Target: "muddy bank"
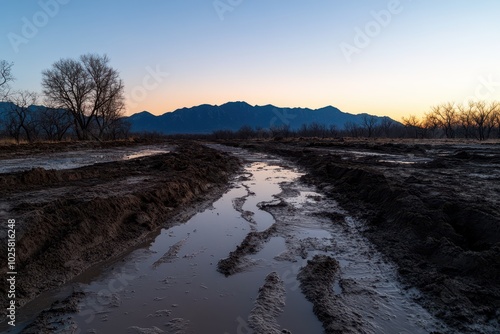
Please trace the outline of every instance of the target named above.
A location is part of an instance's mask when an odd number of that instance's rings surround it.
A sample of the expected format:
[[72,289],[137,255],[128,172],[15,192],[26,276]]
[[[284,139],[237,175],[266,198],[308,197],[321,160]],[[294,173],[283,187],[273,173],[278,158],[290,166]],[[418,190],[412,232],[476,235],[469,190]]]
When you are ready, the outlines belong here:
[[368,323],[364,322],[361,315],[354,312],[345,305],[340,297],[336,296],[332,288],[334,284],[339,267],[338,261],[326,255],[317,255],[311,260],[307,261],[307,265],[300,269],[298,277],[302,291],[309,301],[313,303],[313,309],[318,318],[322,323],[326,334],[359,333],[375,333]]
[[407,285],[417,287],[423,294],[418,298],[419,302],[434,314],[461,332],[482,333],[475,327],[484,326],[494,332],[500,320],[500,146],[495,144],[439,143],[394,142],[322,140],[314,141],[295,140],[286,142],[272,142],[232,143],[246,148],[277,154],[293,160],[309,172],[303,179],[316,185],[324,192],[338,200],[345,209],[366,221],[368,228],[364,233],[380,250],[397,264],[399,272]]
[[271,334],[290,333],[288,330],[281,330],[277,320],[278,316],[283,312],[285,304],[285,291],[284,282],[276,272],[272,272],[266,277],[264,285],[259,288],[259,294],[254,306],[248,318],[250,327],[257,333],[267,333]]
[[[191,142],[178,142],[175,152],[125,161],[98,164],[71,170],[55,170],[34,169],[30,171],[0,175],[0,195],[2,199],[0,210],[2,220],[16,219],[16,269],[18,273],[16,285],[16,300],[21,305],[43,291],[59,285],[74,277],[93,264],[115,256],[130,246],[140,243],[152,231],[161,226],[171,224],[169,220],[188,206],[207,196],[213,196],[226,189],[229,178],[239,167],[238,159]],[[6,263],[6,234],[4,229],[0,235],[1,243],[0,262]],[[0,295],[2,305],[6,302],[6,286],[2,283]],[[2,275],[7,271],[3,266]]]

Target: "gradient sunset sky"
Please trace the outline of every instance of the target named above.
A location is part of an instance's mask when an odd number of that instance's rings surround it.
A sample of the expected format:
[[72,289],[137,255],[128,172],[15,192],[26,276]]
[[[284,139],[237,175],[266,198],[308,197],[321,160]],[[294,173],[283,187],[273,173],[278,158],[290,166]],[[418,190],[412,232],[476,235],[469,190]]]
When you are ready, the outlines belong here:
[[148,110],[156,114],[201,104],[222,104],[229,101],[245,101],[253,105],[273,104],[279,107],[302,107],[317,108],[332,105],[346,112],[387,115],[396,119],[409,114],[423,115],[433,105],[449,101],[461,102],[467,99],[500,100],[500,0],[446,0],[440,1],[420,0],[344,0],[184,0],[152,1],[45,0],[35,1],[0,0],[0,59],[14,62],[13,73],[16,78],[12,88],[41,91],[41,72],[61,58],[76,58],[85,53],[107,54],[113,67],[118,70],[126,86],[127,114]]

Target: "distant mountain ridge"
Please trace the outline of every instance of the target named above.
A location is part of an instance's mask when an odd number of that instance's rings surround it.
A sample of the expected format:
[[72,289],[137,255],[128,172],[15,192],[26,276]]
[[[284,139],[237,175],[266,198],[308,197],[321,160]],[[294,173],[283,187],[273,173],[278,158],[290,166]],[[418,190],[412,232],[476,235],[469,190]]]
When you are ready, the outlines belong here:
[[[183,108],[157,116],[145,111],[122,118],[130,123],[132,132],[156,132],[164,134],[207,134],[219,130],[227,130],[236,131],[245,126],[249,126],[254,129],[269,129],[275,127],[289,126],[290,130],[299,130],[302,125],[316,123],[329,127],[333,125],[339,130],[344,129],[345,123],[354,124],[363,127],[363,122],[367,114],[351,114],[330,106],[317,109],[301,108],[282,108],[271,105],[253,106],[245,102],[229,102],[219,106],[206,104],[187,108]],[[7,120],[7,114],[14,105],[10,102],[0,102],[0,125]],[[375,118],[378,125],[384,120],[399,124],[399,123],[386,116],[381,117],[368,115]],[[30,106],[32,110],[42,106]]]
[[[258,106],[252,106],[245,102],[229,102],[219,106],[205,104],[189,108],[183,108],[157,116],[145,111],[137,113],[125,118],[132,125],[131,132],[156,132],[166,134],[202,134],[211,133],[217,130],[229,130],[236,131],[243,126],[249,126],[255,129],[267,129],[275,127],[289,126],[291,130],[297,130],[304,124],[318,123],[329,127],[333,125],[342,130],[347,123],[362,125],[363,119],[368,114],[360,114],[356,115],[344,112],[332,106],[317,109],[301,108],[280,108],[272,105]],[[383,118],[398,124],[389,117],[372,116],[376,118],[379,125]]]

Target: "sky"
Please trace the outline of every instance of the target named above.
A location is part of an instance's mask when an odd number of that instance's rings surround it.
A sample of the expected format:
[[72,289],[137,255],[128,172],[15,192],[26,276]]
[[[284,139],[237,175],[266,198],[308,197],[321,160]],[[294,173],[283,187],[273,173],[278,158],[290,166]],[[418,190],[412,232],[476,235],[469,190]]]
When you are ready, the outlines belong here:
[[398,120],[410,114],[421,116],[435,105],[451,101],[460,103],[469,100],[500,100],[500,1],[494,0],[357,0],[100,0],[0,0],[0,59],[14,63],[12,88],[41,92],[42,71],[48,69],[59,59],[75,59],[87,53],[106,54],[124,82],[128,115],[145,110],[157,115],[180,108],[204,104],[220,105],[229,101],[245,101],[252,105],[272,104],[279,107],[298,107],[319,108],[332,105],[346,112],[389,116]]

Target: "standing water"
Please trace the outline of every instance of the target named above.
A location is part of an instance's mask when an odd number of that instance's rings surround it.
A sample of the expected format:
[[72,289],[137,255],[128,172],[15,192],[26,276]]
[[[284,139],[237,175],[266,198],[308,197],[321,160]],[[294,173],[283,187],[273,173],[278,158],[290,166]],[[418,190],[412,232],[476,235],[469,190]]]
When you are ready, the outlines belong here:
[[[411,300],[398,283],[395,272],[360,234],[362,224],[349,216],[336,203],[297,181],[301,174],[295,169],[283,166],[281,161],[265,156],[231,149],[231,153],[243,156],[248,161],[244,170],[234,181],[230,189],[209,208],[193,216],[188,222],[162,231],[151,244],[136,250],[100,273],[98,277],[88,282],[79,281],[78,285],[85,293],[77,314],[66,314],[52,319],[54,327],[60,326],[61,332],[92,333],[253,333],[255,318],[251,316],[259,295],[259,288],[264,285],[269,274],[276,273],[284,289],[283,300],[275,300],[277,312],[272,333],[278,333],[285,329],[293,333],[323,333],[322,325],[313,312],[313,305],[302,293],[297,275],[314,255],[323,254],[334,258],[341,264],[338,276],[331,288],[345,313],[353,314],[363,319],[357,330],[367,333],[427,333],[433,330],[445,331],[444,326]],[[229,272],[221,271],[218,265],[230,257],[231,252],[237,254]],[[252,247],[247,247],[242,243],[250,234],[255,236]]]

